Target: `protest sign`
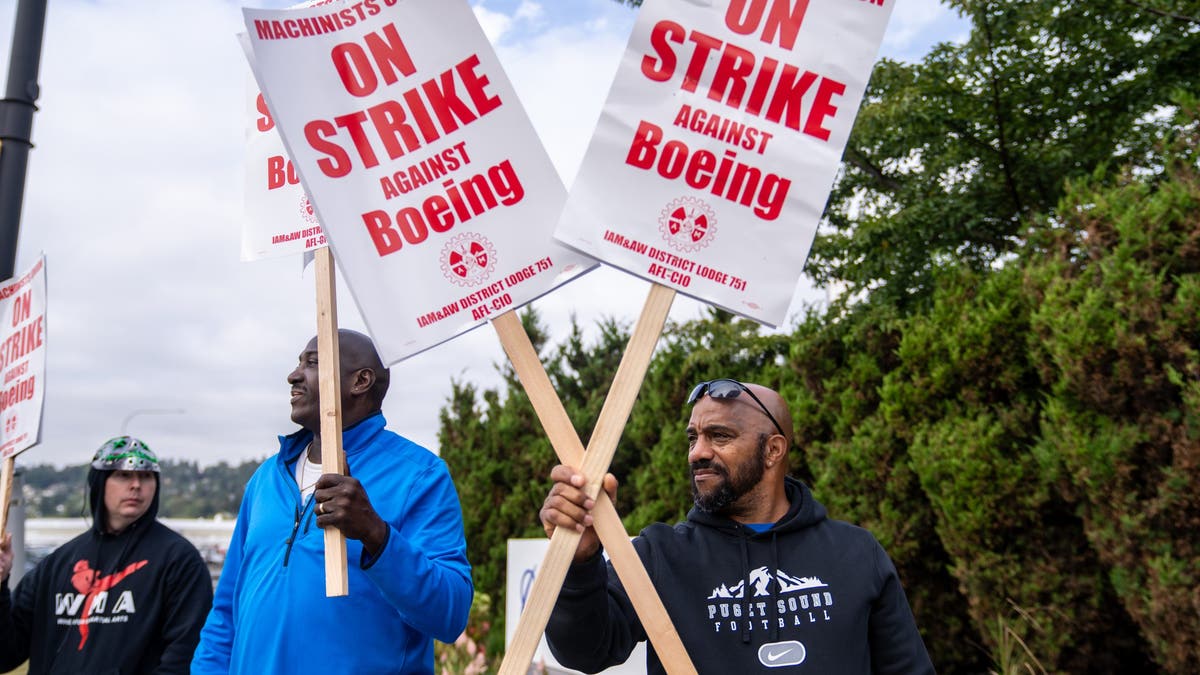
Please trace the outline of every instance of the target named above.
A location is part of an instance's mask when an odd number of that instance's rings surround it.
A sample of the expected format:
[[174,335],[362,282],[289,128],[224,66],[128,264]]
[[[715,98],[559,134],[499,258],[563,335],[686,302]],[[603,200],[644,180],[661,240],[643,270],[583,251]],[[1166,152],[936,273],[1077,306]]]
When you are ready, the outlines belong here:
[[46,292],[45,259],[43,255],[23,274],[0,284],[0,372],[4,373],[0,393],[0,453],[5,458],[12,457],[39,442],[45,392],[46,336]]
[[3,386],[0,390],[0,451],[4,459],[0,472],[0,537],[6,531],[16,455],[39,443],[41,435],[41,421],[44,409],[46,358],[46,290],[45,258],[43,254],[25,274],[0,283],[0,370],[3,374]]
[[263,96],[252,81],[248,86],[248,125],[246,133],[244,193],[245,210],[241,246],[241,260],[251,261],[313,250],[327,244],[312,203],[302,186],[296,168],[288,157]]
[[725,1],[645,0],[619,70],[554,236],[561,242],[643,278],[772,326],[782,324],[813,239],[892,8],[891,0],[729,0]]
[[[241,251],[241,259],[246,262],[315,250],[328,244],[311,201],[300,182],[299,173],[288,156],[266,103],[251,72],[247,72],[247,116],[244,187],[244,212]],[[310,0],[293,7],[307,7],[317,5],[321,0]],[[238,35],[245,50],[247,46],[245,35]]]
[[385,362],[390,364],[438,344],[537,297],[592,267],[593,261],[556,244],[549,236],[566,196],[563,187],[468,4],[462,0],[380,0],[376,2],[336,3],[295,10],[244,10],[254,71],[286,148],[315,207],[348,286]]

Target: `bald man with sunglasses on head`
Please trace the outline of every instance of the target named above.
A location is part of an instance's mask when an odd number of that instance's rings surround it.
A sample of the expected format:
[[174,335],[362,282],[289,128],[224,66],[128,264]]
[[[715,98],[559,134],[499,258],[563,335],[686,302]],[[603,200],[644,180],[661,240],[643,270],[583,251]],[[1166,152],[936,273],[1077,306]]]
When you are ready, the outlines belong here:
[[[780,394],[760,385],[722,378],[697,384],[688,399],[693,408],[686,432],[694,505],[684,522],[671,526],[659,522],[644,529],[633,542],[697,670],[703,674],[775,672],[782,668],[796,672],[863,674],[934,672],[892,562],[873,535],[861,528],[829,518],[807,486],[787,475],[793,420]],[[637,642],[648,638],[612,566],[604,562],[590,512],[595,503],[584,494],[585,476],[562,464],[551,471],[553,485],[539,514],[548,536],[558,527],[573,527],[583,534],[546,631],[552,653],[565,666],[593,673],[626,660]],[[652,647],[647,648],[648,673],[665,672]],[[603,487],[615,500],[616,480],[608,474]]]

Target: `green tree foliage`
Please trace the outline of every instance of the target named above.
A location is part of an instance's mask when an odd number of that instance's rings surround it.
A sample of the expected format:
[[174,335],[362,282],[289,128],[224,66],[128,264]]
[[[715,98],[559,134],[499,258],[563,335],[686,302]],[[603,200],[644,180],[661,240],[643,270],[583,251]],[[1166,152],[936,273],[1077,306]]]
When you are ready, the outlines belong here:
[[1200,671],[1200,626],[1196,590],[1200,585],[1200,378],[1200,178],[1197,161],[1200,138],[1193,120],[1182,153],[1169,159],[1161,180],[1141,180],[1126,174],[1114,188],[1087,181],[1072,191],[1063,205],[1067,218],[1048,235],[1051,254],[1028,268],[1029,283],[1040,305],[1031,317],[1035,364],[1043,375],[1048,395],[1042,418],[1041,459],[1058,490],[1078,511],[1090,544],[1107,567],[1115,591],[1151,646],[1155,659],[1172,672]]
[[807,269],[821,280],[846,282],[855,291],[882,293],[903,306],[932,292],[937,266],[951,262],[983,270],[1020,247],[1032,216],[1054,212],[1068,181],[1094,175],[1111,176],[1125,163],[1152,164],[1156,141],[1170,124],[1170,115],[1161,114],[1176,90],[1194,88],[1200,62],[1200,13],[1194,0],[1135,2],[1116,0],[953,0],[948,3],[973,23],[971,33],[963,44],[941,44],[916,65],[884,60],[876,67],[845,154],[844,170],[826,209],[829,227],[817,240]]
[[874,532],[895,562],[930,653],[941,672],[981,672],[984,666],[981,636],[971,621],[957,580],[949,573],[952,563],[936,528],[936,519],[909,455],[911,431],[884,404],[881,393],[890,374],[900,367],[899,348],[904,336],[903,325],[889,305],[867,303],[851,308],[835,306],[823,314],[812,313],[793,332],[788,360],[789,380],[782,391],[790,405],[795,423],[797,455],[805,462],[816,496],[828,507],[832,516],[862,525]]
[[890,428],[905,436],[910,463],[936,516],[936,531],[952,562],[951,571],[968,598],[972,621],[988,636],[997,632],[993,622],[1010,614],[1010,605],[1025,610],[1041,631],[1028,630],[1022,638],[1043,665],[1057,672],[1117,672],[1142,662],[1138,645],[1122,637],[1133,633],[1133,625],[1121,609],[1095,551],[1090,548],[1072,504],[1057,491],[1035,454],[1043,396],[1037,373],[1027,356],[1032,300],[1022,289],[1022,269],[1013,266],[985,276],[965,269],[937,286],[930,311],[907,320],[898,352],[901,364],[884,378],[883,406]]

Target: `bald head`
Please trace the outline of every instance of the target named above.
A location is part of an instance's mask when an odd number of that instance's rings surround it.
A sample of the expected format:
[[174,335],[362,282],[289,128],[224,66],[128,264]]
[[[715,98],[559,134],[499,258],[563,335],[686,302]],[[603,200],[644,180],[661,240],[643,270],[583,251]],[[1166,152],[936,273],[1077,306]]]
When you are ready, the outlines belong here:
[[377,409],[381,406],[390,384],[390,372],[384,365],[371,339],[362,333],[347,329],[339,329],[339,350],[343,377],[351,376],[358,371],[365,369],[372,371],[374,381],[367,393]]
[[[349,426],[379,411],[388,389],[390,375],[369,337],[356,331],[341,329],[338,333],[340,388],[343,426]],[[318,348],[318,337],[313,337],[300,355],[299,364],[288,376],[292,398],[292,419],[306,428],[317,432],[320,422]]]
[[789,446],[793,443],[793,422],[788,408],[782,397],[775,391],[762,385],[754,383],[743,383],[757,397],[766,409],[783,430]]

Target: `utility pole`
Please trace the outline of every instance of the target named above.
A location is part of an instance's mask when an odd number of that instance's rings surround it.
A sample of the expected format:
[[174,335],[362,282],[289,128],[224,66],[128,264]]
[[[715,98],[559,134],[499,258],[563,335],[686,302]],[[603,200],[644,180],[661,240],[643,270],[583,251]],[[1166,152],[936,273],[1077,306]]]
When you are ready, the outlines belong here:
[[38,76],[46,12],[46,0],[18,0],[5,98],[0,101],[0,281],[14,276],[20,220],[29,150],[32,146],[31,139],[32,122],[39,93]]

